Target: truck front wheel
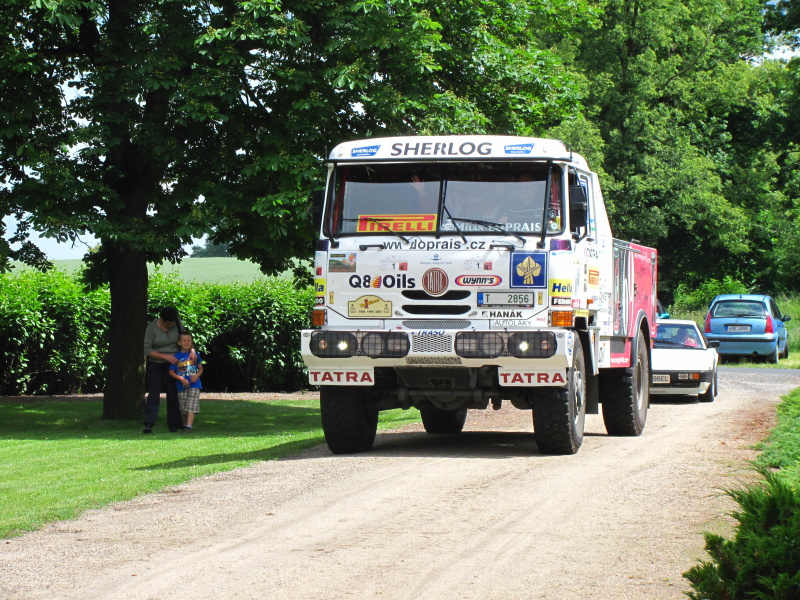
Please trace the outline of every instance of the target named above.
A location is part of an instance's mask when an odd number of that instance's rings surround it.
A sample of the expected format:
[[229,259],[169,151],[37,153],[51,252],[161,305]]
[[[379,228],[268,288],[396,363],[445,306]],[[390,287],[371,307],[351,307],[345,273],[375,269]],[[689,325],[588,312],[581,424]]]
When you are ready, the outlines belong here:
[[608,434],[622,436],[637,436],[641,434],[645,426],[649,404],[649,381],[650,375],[649,356],[644,335],[640,330],[637,339],[637,352],[635,358],[635,363],[630,370],[620,375],[603,378],[600,389],[603,419]]
[[373,409],[366,405],[362,389],[357,387],[323,386],[320,390],[320,406],[323,432],[329,449],[336,454],[343,454],[363,452],[370,449],[373,445],[376,435],[378,419],[378,411]]
[[584,435],[586,404],[586,384],[585,361],[580,340],[576,337],[574,351],[575,358],[573,367],[569,372],[568,384],[566,388],[553,388],[552,393],[539,398],[534,402],[533,415],[534,437],[540,452],[547,454],[575,454],[581,447]]
[[461,433],[464,426],[467,414],[467,408],[456,411],[447,411],[434,407],[420,408],[421,419],[425,429],[428,434],[452,434]]

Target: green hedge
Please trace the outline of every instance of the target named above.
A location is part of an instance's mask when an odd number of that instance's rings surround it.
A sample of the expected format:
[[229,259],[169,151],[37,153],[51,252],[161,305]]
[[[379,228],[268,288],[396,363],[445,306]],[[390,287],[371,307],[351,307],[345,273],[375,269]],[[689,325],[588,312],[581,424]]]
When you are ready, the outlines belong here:
[[24,271],[14,275],[5,274],[0,276],[0,339],[2,343],[2,360],[0,364],[0,395],[66,393],[101,389],[105,368],[104,361],[110,300],[106,289],[84,293],[78,281],[66,273],[58,271],[42,274],[35,271]]
[[[194,334],[196,346],[203,354],[208,368],[203,378],[204,388],[211,391],[297,390],[305,384],[304,368],[299,353],[299,330],[307,326],[313,303],[313,288],[296,289],[289,280],[261,279],[248,284],[208,284],[186,283],[175,277],[157,273],[151,277],[149,292],[149,320],[155,318],[162,307],[170,305],[178,308],[185,326]],[[0,395],[87,393],[101,391],[104,382],[110,301],[107,287],[86,293],[77,275],[56,270],[45,273],[30,271],[0,275],[0,337],[3,341],[0,369]]]

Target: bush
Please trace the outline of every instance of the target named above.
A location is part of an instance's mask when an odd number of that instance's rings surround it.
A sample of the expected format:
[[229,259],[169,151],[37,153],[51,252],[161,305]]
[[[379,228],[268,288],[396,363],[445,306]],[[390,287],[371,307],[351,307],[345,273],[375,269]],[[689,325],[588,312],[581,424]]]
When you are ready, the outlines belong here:
[[[179,311],[185,327],[193,333],[196,347],[203,354],[207,367],[203,380],[204,388],[211,391],[297,390],[307,381],[299,350],[299,331],[308,324],[313,304],[313,288],[295,289],[289,281],[278,279],[261,279],[248,284],[207,284],[187,283],[174,276],[166,276],[157,272],[150,278],[148,320],[155,319],[163,306],[175,306]],[[26,270],[15,274],[0,274],[0,335],[4,341],[0,371],[0,395],[89,393],[103,390],[110,301],[107,287],[85,293],[78,276],[56,270],[45,273]]]
[[721,281],[710,279],[696,286],[690,286],[683,283],[679,285],[675,293],[672,308],[673,312],[688,312],[707,309],[715,296],[722,294],[748,293],[747,287],[742,283],[727,276]]
[[203,377],[204,388],[221,391],[297,390],[306,383],[305,370],[299,352],[301,329],[308,326],[313,303],[313,288],[296,289],[289,281],[281,279],[261,279],[248,284],[186,284],[176,277],[157,274],[151,278],[149,293],[150,319],[155,318],[162,306],[171,305],[177,307],[184,325],[193,335],[195,345],[201,353],[207,368]]
[[741,507],[732,514],[738,522],[736,535],[731,541],[710,533],[705,533],[706,549],[713,561],[704,561],[683,574],[696,590],[686,595],[695,600],[787,600],[800,598],[800,498],[800,494],[774,473],[763,471],[765,483],[737,490],[726,491]]
[[110,301],[106,289],[85,293],[77,279],[61,271],[53,271],[46,274],[35,271],[24,271],[18,275],[3,275],[0,279],[0,337],[4,340],[0,370],[0,394],[5,395],[40,393],[71,393],[102,387],[105,370],[104,362]]

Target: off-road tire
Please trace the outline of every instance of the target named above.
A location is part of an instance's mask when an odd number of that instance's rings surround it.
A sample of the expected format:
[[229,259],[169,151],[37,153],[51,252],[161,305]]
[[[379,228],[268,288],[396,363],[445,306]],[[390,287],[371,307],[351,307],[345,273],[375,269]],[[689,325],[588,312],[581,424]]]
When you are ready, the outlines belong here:
[[320,408],[323,431],[329,449],[335,454],[345,454],[363,452],[370,449],[373,445],[376,436],[378,419],[378,411],[367,406],[364,401],[363,392],[358,388],[339,386],[322,386],[320,390]]
[[609,435],[624,436],[639,436],[644,429],[649,405],[649,387],[650,375],[649,355],[644,335],[640,330],[637,337],[637,352],[635,363],[630,370],[625,370],[623,374],[615,376],[607,376],[602,379],[600,391],[604,424]]
[[429,434],[457,434],[462,432],[468,412],[466,408],[456,411],[448,411],[432,407],[428,407],[420,409],[421,419],[426,432]]
[[544,454],[555,454],[564,455],[575,454],[583,443],[586,408],[586,377],[585,360],[580,339],[576,337],[574,349],[574,364],[568,375],[568,386],[564,388],[552,388],[550,392],[539,396],[534,403],[533,414],[534,437],[539,450]]
[[717,394],[717,387],[718,383],[717,378],[717,372],[715,368],[713,375],[711,383],[708,389],[705,393],[699,394],[698,398],[700,402],[704,402],[708,403],[713,402]]

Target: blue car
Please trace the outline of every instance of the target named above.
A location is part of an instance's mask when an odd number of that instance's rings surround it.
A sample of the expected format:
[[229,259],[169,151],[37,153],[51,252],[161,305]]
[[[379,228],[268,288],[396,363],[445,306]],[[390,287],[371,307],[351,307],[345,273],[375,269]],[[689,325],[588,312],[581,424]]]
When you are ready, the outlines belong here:
[[771,363],[777,363],[780,358],[788,358],[789,354],[787,329],[784,324],[792,318],[782,315],[776,303],[770,296],[746,294],[728,294],[716,296],[711,304],[705,322],[704,332],[707,340],[720,342],[717,352],[722,357],[730,358],[749,357],[755,359],[762,358]]

